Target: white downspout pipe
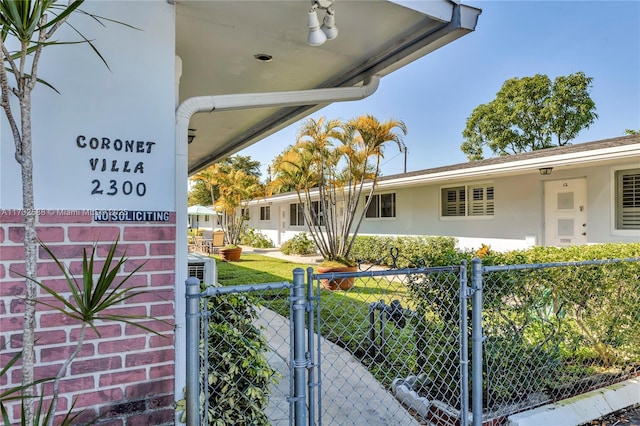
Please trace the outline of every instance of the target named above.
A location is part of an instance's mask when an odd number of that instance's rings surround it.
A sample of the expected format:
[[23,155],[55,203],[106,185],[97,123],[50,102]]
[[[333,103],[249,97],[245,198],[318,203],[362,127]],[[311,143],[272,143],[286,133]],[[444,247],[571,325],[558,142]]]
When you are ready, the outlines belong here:
[[180,399],[186,382],[185,333],[186,292],[187,266],[187,219],[188,169],[188,128],[191,117],[196,113],[270,107],[304,106],[363,99],[371,95],[378,89],[380,76],[372,76],[367,79],[362,86],[356,87],[316,89],[295,91],[205,96],[190,98],[181,103],[176,112],[175,147],[175,208],[176,216],[175,257],[175,367],[175,399]]

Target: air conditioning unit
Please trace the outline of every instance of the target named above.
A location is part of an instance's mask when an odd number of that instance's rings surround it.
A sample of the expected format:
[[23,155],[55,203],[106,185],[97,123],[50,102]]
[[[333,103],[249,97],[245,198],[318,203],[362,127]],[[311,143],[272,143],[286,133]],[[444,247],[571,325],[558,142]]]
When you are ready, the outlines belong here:
[[188,253],[188,277],[197,277],[201,283],[208,285],[217,285],[217,267],[214,259],[210,257],[193,253]]

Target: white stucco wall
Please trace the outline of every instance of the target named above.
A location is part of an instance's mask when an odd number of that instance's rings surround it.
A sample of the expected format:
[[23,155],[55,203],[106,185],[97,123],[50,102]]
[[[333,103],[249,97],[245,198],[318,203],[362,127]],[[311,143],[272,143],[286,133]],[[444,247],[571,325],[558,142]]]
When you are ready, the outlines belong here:
[[[394,236],[409,235],[456,236],[460,248],[477,248],[482,244],[488,244],[495,250],[519,249],[544,244],[544,181],[587,177],[587,243],[640,242],[640,231],[617,231],[613,229],[612,218],[614,212],[613,189],[614,170],[638,167],[638,161],[630,159],[567,169],[556,168],[550,176],[541,176],[537,170],[528,173],[474,180],[459,180],[395,188],[380,186],[376,193],[396,192],[396,218],[364,219],[359,235],[390,235]],[[493,184],[495,191],[495,213],[493,217],[440,218],[440,188],[445,187],[477,183],[484,182]],[[280,202],[277,197],[272,200],[272,217],[280,205],[285,206],[286,216],[285,225],[280,235],[282,242],[299,232],[305,231],[307,227],[289,226],[288,205],[297,201],[289,196]],[[259,206],[252,205],[250,227],[260,230],[277,244],[277,221],[259,221]]]
[[[39,77],[55,87],[60,95],[40,83],[33,94],[33,126],[35,205],[39,209],[89,209],[174,210],[173,180],[174,164],[175,93],[174,86],[175,36],[168,28],[174,28],[174,7],[166,2],[131,1],[127,2],[90,1],[83,5],[84,10],[131,25],[136,29],[110,22],[103,27],[88,17],[72,15],[72,24],[95,44],[109,66],[109,70],[87,44],[53,46],[45,48],[39,68]],[[1,125],[0,148],[0,208],[17,209],[22,208],[20,168],[14,157],[13,140],[3,113]],[[115,139],[135,141],[134,153],[114,150]],[[79,40],[78,36],[67,25],[58,31],[56,40]],[[98,138],[101,147],[103,138],[110,139],[110,149],[92,149],[88,146],[91,138]]]

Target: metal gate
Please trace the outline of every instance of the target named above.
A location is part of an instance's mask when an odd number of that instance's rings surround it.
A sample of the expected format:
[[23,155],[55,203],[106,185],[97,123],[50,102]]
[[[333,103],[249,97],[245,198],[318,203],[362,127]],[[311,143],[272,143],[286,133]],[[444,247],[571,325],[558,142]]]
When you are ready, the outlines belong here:
[[[448,424],[453,418],[461,425],[469,425],[469,376],[468,371],[470,348],[468,344],[470,312],[466,301],[475,294],[467,286],[466,262],[458,266],[391,269],[373,268],[365,271],[319,274],[307,273],[309,298],[315,301],[315,327],[321,337],[316,340],[316,359],[321,360],[315,372],[314,382],[323,384],[316,398],[316,424],[377,426],[435,424]],[[435,406],[430,399],[447,402]]]
[[[305,326],[308,306],[304,283],[304,271],[299,269],[294,272],[293,282],[279,282],[250,285],[202,288],[199,280],[193,276],[187,280],[186,334],[187,380],[184,419],[188,425],[307,425],[315,404],[310,402],[316,393],[317,384],[307,382],[308,372],[316,367],[307,346],[313,344],[313,328]],[[288,315],[278,315],[274,309],[281,312],[288,311]]]

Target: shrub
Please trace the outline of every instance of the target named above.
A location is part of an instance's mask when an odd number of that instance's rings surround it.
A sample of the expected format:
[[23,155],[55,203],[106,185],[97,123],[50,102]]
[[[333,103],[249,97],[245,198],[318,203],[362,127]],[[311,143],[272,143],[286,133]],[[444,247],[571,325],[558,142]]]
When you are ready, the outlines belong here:
[[189,238],[190,237],[201,237],[203,234],[203,230],[201,229],[195,229],[191,228],[187,230]]
[[252,228],[243,231],[240,238],[240,243],[251,247],[262,248],[271,248],[275,246],[270,238]]
[[[210,298],[207,303],[210,314],[207,334],[208,372],[201,368],[201,375],[207,375],[209,399],[208,404],[208,424],[216,426],[233,425],[270,425],[265,412],[268,405],[271,383],[277,383],[279,375],[267,362],[266,353],[268,346],[258,327],[253,323],[258,316],[258,310],[249,297],[241,293]],[[186,421],[185,399],[177,402],[176,411],[183,411],[181,421]]]
[[455,264],[459,263],[460,255],[455,249],[456,239],[452,237],[401,237],[379,236],[357,236],[352,253],[353,257],[359,261],[367,263],[377,263],[388,266],[393,266],[392,249],[398,249],[397,267],[417,266],[423,263],[429,266],[438,266]]
[[268,425],[269,422],[264,412],[268,405],[269,385],[276,380],[276,372],[268,364],[266,358],[267,342],[253,322],[257,317],[257,309],[244,294],[211,298],[209,304],[212,314],[209,320],[208,340],[210,369],[209,374],[210,392],[209,409],[210,424],[233,425]]
[[308,237],[306,232],[301,232],[296,235],[282,244],[281,249],[282,253],[288,255],[292,254],[297,255],[308,255],[317,253],[317,249],[315,243],[310,239]]
[[[598,372],[637,367],[640,360],[640,316],[636,313],[640,302],[640,265],[638,261],[592,265],[556,265],[560,262],[640,258],[640,243],[627,244],[604,244],[564,248],[538,247],[501,253],[484,248],[480,252],[457,252],[451,265],[459,265],[464,258],[468,261],[482,253],[482,265],[534,265],[529,268],[487,272],[483,273],[483,332],[486,336],[483,368],[490,383],[486,389],[489,404],[507,402],[518,394],[544,392],[559,398],[573,396],[566,384],[575,383]],[[458,287],[448,274],[432,274],[423,285],[409,285],[423,326],[417,328],[418,365],[426,363],[455,366],[457,361],[450,351],[436,352],[429,345],[419,344],[439,334],[433,330],[434,320],[446,330],[453,330],[458,312]],[[557,264],[540,268],[541,264]]]

